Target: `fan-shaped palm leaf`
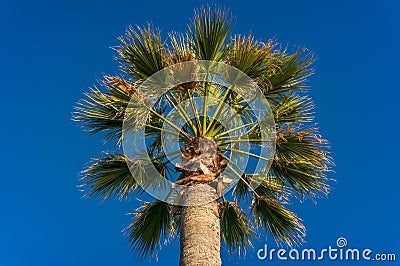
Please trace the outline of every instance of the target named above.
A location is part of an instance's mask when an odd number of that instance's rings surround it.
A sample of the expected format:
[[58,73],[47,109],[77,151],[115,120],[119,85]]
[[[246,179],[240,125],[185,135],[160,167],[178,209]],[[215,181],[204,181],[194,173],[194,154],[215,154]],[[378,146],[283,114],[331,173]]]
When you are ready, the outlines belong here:
[[221,237],[227,246],[231,254],[236,251],[240,254],[240,252],[245,252],[247,247],[252,247],[251,240],[254,236],[253,230],[251,226],[250,222],[238,205],[233,202],[223,201],[220,205],[220,215],[221,233]]
[[252,204],[255,221],[256,221],[256,225],[261,226],[270,231],[277,242],[284,243],[290,245],[292,245],[302,241],[305,234],[305,229],[301,222],[294,213],[290,211],[283,207],[282,203],[270,197],[266,196],[259,196],[254,199]]
[[82,171],[83,176],[81,180],[83,183],[81,187],[86,193],[86,197],[96,196],[100,197],[104,200],[113,195],[118,198],[126,198],[130,192],[136,190],[139,186],[135,179],[133,178],[126,161],[125,155],[115,155],[107,152],[106,157],[91,160],[92,164]]
[[113,76],[105,76],[103,81],[99,82],[106,91],[105,92],[96,87],[92,88],[90,92],[85,94],[86,98],[79,101],[73,114],[73,120],[82,124],[92,134],[99,132],[105,132],[105,139],[107,140],[116,139],[119,143],[122,132],[122,127],[125,111],[126,108],[130,100],[136,89],[135,85],[132,84],[122,78]]
[[143,80],[165,67],[165,53],[162,41],[161,40],[160,31],[154,31],[149,25],[147,29],[139,27],[136,29],[129,27],[124,37],[120,37],[121,45],[115,49],[119,55],[119,59],[123,64],[124,71],[130,74],[136,79]]
[[311,122],[313,118],[313,112],[314,106],[313,102],[309,97],[305,96],[300,96],[292,94],[285,94],[277,96],[279,97],[272,102],[271,107],[274,115],[275,123],[298,123]]
[[125,232],[128,237],[131,248],[141,257],[149,256],[151,257],[156,255],[158,245],[159,245],[162,239],[167,239],[170,235],[174,233],[174,229],[172,221],[171,208],[167,203],[160,201],[156,201],[152,203],[144,203],[143,206],[138,209],[133,213],[135,217],[131,224],[125,229]]
[[328,150],[329,148],[326,141],[320,138],[317,134],[317,130],[313,127],[288,127],[285,129],[282,128],[278,135],[277,142],[276,155],[271,167],[271,172],[278,178],[288,183],[299,195],[304,196],[306,195],[314,197],[319,194],[326,194],[329,189],[329,185],[327,184],[326,173],[329,172],[329,167],[332,163]]
[[251,78],[257,78],[264,74],[269,64],[274,58],[274,54],[272,53],[273,45],[272,40],[266,43],[262,43],[254,40],[254,36],[244,37],[238,35],[233,39],[230,50],[232,51],[230,56],[229,63],[233,66],[237,68],[246,74]]
[[228,35],[231,21],[229,20],[225,11],[218,9],[213,10],[211,7],[206,7],[198,10],[195,15],[194,21],[193,22],[189,29],[192,39],[192,47],[198,59],[204,60],[217,61],[224,59],[227,55],[227,50],[222,49]]
[[[251,199],[253,195],[254,196],[267,196],[271,197],[284,199],[288,199],[290,192],[283,181],[271,175],[264,176],[251,174],[245,174],[239,179],[232,192],[233,197],[238,201],[242,201]],[[261,180],[259,186],[252,190],[250,186],[252,180]]]
[[276,53],[276,57],[271,62],[262,80],[259,81],[259,85],[268,99],[272,99],[282,93],[298,89],[303,89],[307,88],[305,82],[308,77],[314,73],[314,70],[310,66],[314,60],[313,55],[303,48],[290,55],[286,51]]

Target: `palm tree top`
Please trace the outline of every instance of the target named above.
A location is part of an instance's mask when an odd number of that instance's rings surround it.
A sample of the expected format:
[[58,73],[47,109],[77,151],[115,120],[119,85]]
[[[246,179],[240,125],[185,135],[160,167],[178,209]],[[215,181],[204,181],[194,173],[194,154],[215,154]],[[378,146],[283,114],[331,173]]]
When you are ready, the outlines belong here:
[[[177,184],[194,185],[213,181],[218,170],[199,173],[196,180],[185,175],[193,157],[205,156],[198,149],[213,151],[217,156],[213,166],[237,180],[230,183],[233,188],[231,192],[220,198],[220,214],[221,238],[231,252],[242,252],[251,245],[251,239],[256,238],[256,229],[262,229],[272,234],[277,243],[292,245],[304,241],[305,229],[297,215],[285,206],[293,199],[315,198],[329,193],[329,180],[327,176],[333,163],[329,153],[328,143],[320,135],[313,116],[314,103],[307,93],[306,79],[315,72],[310,68],[314,60],[313,55],[303,48],[291,52],[280,47],[276,41],[259,42],[253,36],[231,35],[230,29],[231,20],[226,11],[216,8],[206,7],[197,10],[185,33],[169,33],[167,40],[163,39],[160,31],[149,27],[129,27],[125,35],[119,38],[120,45],[115,48],[122,72],[121,76],[105,76],[99,85],[94,86],[76,106],[73,118],[91,133],[103,133],[104,140],[116,143],[115,151],[105,153],[103,157],[94,159],[88,167],[82,171],[82,187],[87,197],[98,197],[104,200],[112,196],[124,200],[134,193],[139,193],[155,184],[146,184],[137,180],[146,180],[146,170],[150,165],[165,178]],[[167,91],[153,101],[145,87],[146,80],[166,68],[189,62],[200,62],[204,60],[223,63],[244,73],[256,84],[268,104],[275,126],[265,131],[258,121],[254,121],[250,106],[239,92],[211,81],[183,83]],[[177,236],[180,223],[181,207],[164,201],[156,200],[135,210],[135,217],[125,231],[133,250],[142,256],[155,255],[161,242],[165,239]],[[123,126],[130,117],[141,118],[132,124],[143,126],[146,139],[143,156],[138,155],[133,158],[121,151],[124,140]],[[237,163],[232,157],[247,156],[251,160],[266,161],[270,167],[268,172],[253,172]],[[162,134],[168,135],[180,143],[175,150],[163,151]],[[229,111],[226,106],[236,111],[229,128],[220,122]],[[272,157],[260,152],[260,148],[276,152]],[[181,126],[175,126],[178,120],[185,120]],[[174,75],[183,74],[175,68]],[[210,116],[207,108],[214,111]],[[200,100],[205,98],[218,100]],[[173,108],[176,113],[170,114]],[[270,138],[262,138],[263,134]],[[257,186],[251,185],[257,181]]]

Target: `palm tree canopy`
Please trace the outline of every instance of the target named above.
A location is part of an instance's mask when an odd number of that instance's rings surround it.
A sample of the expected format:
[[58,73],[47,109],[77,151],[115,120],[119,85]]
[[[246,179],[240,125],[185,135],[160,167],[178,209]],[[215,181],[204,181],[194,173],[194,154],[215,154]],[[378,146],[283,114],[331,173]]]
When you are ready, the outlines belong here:
[[[186,33],[169,33],[167,40],[163,39],[160,31],[149,27],[128,27],[125,36],[119,38],[121,44],[115,48],[122,72],[122,76],[105,76],[98,86],[94,86],[76,106],[73,118],[91,133],[103,133],[104,139],[115,143],[115,151],[105,153],[104,157],[93,159],[90,165],[82,171],[82,188],[88,197],[95,196],[104,200],[112,196],[122,200],[135,192],[141,193],[143,188],[138,184],[137,177],[145,176],[146,164],[150,163],[167,179],[179,181],[181,174],[162,151],[161,138],[164,123],[169,123],[166,118],[168,106],[176,107],[180,103],[196,96],[211,96],[219,99],[238,110],[242,120],[246,122],[246,108],[241,103],[242,97],[228,89],[208,82],[196,82],[183,84],[173,89],[163,98],[164,102],[154,105],[146,118],[146,132],[149,159],[141,158],[131,161],[121,152],[122,130],[126,109],[143,81],[166,67],[186,61],[207,60],[225,63],[238,69],[254,80],[269,103],[275,121],[276,131],[276,149],[269,172],[261,175],[245,172],[239,176],[230,196],[221,199],[220,210],[221,238],[231,252],[242,252],[249,247],[257,229],[262,229],[272,234],[276,242],[290,245],[300,243],[305,235],[305,229],[297,215],[285,207],[291,199],[315,198],[326,195],[329,191],[327,174],[332,164],[328,144],[319,134],[313,115],[314,103],[307,94],[306,79],[314,73],[311,65],[315,58],[304,47],[292,52],[282,48],[273,40],[262,42],[255,40],[253,36],[231,35],[230,30],[231,21],[226,11],[207,7],[196,11],[194,18]],[[153,256],[164,239],[176,236],[180,225],[180,207],[159,200],[146,204],[134,211],[135,217],[125,231],[132,249],[143,256]],[[224,137],[226,129],[215,121],[200,114],[183,127],[167,134],[177,134],[180,141],[188,143],[194,137],[206,136],[215,140],[222,157],[220,161],[227,160],[229,168],[236,168],[225,154],[234,151],[235,140]],[[247,135],[247,139],[254,144],[260,143],[260,129],[255,123]],[[255,178],[262,180],[256,189],[248,183]],[[188,114],[182,109],[178,114],[184,117]],[[257,155],[250,152],[250,156],[260,159]]]

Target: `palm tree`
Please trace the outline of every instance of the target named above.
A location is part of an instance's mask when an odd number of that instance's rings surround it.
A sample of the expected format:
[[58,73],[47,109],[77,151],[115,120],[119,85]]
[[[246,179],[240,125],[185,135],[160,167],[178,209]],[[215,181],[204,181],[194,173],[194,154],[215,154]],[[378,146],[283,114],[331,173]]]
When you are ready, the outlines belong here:
[[[125,36],[119,38],[121,43],[116,49],[123,74],[119,76],[105,76],[98,86],[94,86],[77,105],[72,118],[93,133],[103,132],[105,140],[115,143],[115,151],[105,153],[103,157],[94,159],[82,173],[82,187],[87,197],[99,197],[104,200],[111,196],[124,200],[134,193],[141,193],[153,184],[143,184],[147,166],[152,165],[162,176],[178,185],[193,188],[213,182],[227,172],[237,181],[230,183],[233,188],[226,196],[215,186],[216,199],[202,204],[176,204],[172,201],[158,199],[153,202],[147,202],[134,212],[135,217],[125,230],[133,251],[143,256],[155,256],[162,241],[180,236],[180,265],[221,265],[220,246],[222,242],[230,252],[244,253],[246,249],[252,247],[251,240],[256,237],[256,230],[262,229],[271,234],[276,242],[291,245],[301,243],[305,235],[305,229],[297,215],[284,206],[292,199],[314,198],[328,193],[329,189],[327,174],[332,164],[327,143],[320,135],[313,119],[313,102],[306,94],[306,79],[314,73],[311,67],[313,56],[304,47],[291,53],[281,48],[272,40],[265,43],[257,41],[251,36],[230,35],[230,20],[226,11],[208,7],[197,10],[186,34],[170,33],[167,42],[162,39],[160,31],[147,27],[129,27]],[[143,103],[147,113],[144,122],[147,149],[146,156],[131,158],[121,151],[124,140],[123,127],[131,101],[146,101],[138,91],[143,82],[154,74],[168,67],[185,62],[195,62],[206,60],[227,64],[243,72],[255,82],[268,102],[275,122],[273,142],[276,146],[274,155],[271,159],[250,149],[245,150],[238,143],[245,139],[251,145],[262,145],[261,124],[249,123],[249,105],[243,104],[243,96],[229,88],[207,81],[187,82],[168,91],[151,107]],[[246,128],[246,139],[235,134],[231,137],[226,133],[238,130],[238,126],[232,130],[219,123],[217,118],[227,115],[221,103],[225,103],[236,110],[236,119],[246,124],[240,128]],[[269,171],[262,173],[250,173],[231,159],[234,152],[238,156],[245,155],[257,160],[268,161]],[[215,146],[215,155],[209,165],[201,170],[186,169],[189,160],[200,157],[200,145]],[[175,163],[162,149],[162,134],[175,134],[180,144],[179,150],[175,152],[181,163]],[[168,117],[168,111],[171,107],[178,111],[179,116],[187,118],[190,109],[196,114],[181,127],[174,127],[174,119]],[[192,100],[195,96],[219,98],[221,102],[205,101],[202,110]],[[215,107],[214,117],[207,116],[203,109]],[[190,188],[175,196],[175,199],[185,193],[190,196]],[[183,108],[180,104],[189,100],[189,109]],[[175,130],[167,130],[163,124],[171,126]],[[254,180],[259,180],[257,187],[251,185]]]

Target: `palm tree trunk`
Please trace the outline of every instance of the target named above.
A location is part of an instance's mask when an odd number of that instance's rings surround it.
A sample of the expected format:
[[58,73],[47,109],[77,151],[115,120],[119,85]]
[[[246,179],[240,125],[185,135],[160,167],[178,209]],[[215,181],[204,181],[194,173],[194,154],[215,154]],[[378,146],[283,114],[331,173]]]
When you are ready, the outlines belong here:
[[[206,204],[198,206],[189,206],[183,207],[182,217],[180,231],[180,266],[221,266],[220,247],[220,231],[219,208],[219,200],[214,200]],[[200,189],[197,187],[192,187],[185,193],[186,203],[194,202],[200,198],[203,199],[205,194],[215,194],[215,189],[207,186]]]

